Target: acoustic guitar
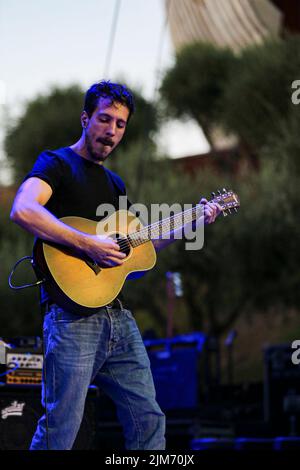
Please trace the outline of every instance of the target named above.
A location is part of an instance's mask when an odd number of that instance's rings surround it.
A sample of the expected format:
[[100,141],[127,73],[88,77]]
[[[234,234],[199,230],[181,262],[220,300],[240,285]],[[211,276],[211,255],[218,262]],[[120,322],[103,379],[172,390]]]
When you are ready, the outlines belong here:
[[[118,244],[121,251],[127,255],[122,265],[113,267],[101,267],[91,259],[81,257],[70,249],[63,246],[38,239],[35,244],[33,255],[33,265],[38,277],[42,276],[47,284],[47,291],[53,300],[63,307],[81,315],[93,313],[101,307],[111,303],[118,295],[121,290],[126,279],[140,277],[144,272],[153,268],[156,262],[156,253],[152,240],[162,237],[175,229],[181,228],[201,217],[203,210],[203,204],[198,204],[192,208],[176,214],[148,226],[143,226],[139,218],[128,210],[120,210],[100,222],[74,216],[64,217],[60,219],[64,223],[87,234],[111,236]],[[216,202],[221,206],[223,215],[227,215],[233,210],[237,211],[240,204],[238,196],[233,192],[224,190],[212,195],[214,196],[211,202]]]

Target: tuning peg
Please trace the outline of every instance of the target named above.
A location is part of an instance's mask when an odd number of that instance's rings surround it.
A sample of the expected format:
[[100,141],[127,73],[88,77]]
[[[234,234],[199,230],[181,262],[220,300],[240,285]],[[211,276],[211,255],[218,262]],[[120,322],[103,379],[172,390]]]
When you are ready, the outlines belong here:
[[215,192],[211,192],[212,197],[215,198],[216,195]]
[[223,188],[223,193],[226,193],[227,192],[226,188]]
[[228,215],[225,209],[222,213],[225,218],[227,215]]
[[221,195],[221,191],[219,190],[217,191],[218,195]]
[[235,206],[234,211],[237,213],[238,212],[238,208],[236,207]]
[[229,215],[230,213],[231,215],[231,208],[229,208],[227,210]]

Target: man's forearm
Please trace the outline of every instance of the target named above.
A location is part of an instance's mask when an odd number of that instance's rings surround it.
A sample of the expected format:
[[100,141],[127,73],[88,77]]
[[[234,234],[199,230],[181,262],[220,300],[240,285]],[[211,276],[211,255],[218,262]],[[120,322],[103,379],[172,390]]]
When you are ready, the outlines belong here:
[[47,241],[53,242],[84,251],[86,243],[86,239],[85,234],[63,223],[52,214],[43,206],[36,202],[21,205],[15,204],[11,212],[11,220],[12,220],[23,228],[37,237]]

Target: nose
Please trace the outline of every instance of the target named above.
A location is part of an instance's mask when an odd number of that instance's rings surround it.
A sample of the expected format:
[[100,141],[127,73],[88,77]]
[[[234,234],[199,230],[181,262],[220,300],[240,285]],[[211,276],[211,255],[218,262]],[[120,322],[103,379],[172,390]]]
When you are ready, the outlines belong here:
[[116,123],[113,121],[111,121],[108,126],[106,130],[106,134],[111,137],[115,135],[116,129]]

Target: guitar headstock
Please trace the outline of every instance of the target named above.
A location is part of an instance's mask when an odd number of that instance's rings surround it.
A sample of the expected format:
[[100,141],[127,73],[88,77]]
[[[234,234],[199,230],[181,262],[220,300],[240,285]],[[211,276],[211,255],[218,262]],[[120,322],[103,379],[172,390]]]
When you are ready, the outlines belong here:
[[227,216],[227,215],[232,213],[232,211],[237,212],[239,207],[240,207],[240,202],[239,198],[236,193],[235,193],[231,190],[226,190],[224,187],[222,191],[218,190],[217,193],[212,192],[213,199],[209,202],[215,202],[219,204],[221,206],[222,210],[223,216]]

